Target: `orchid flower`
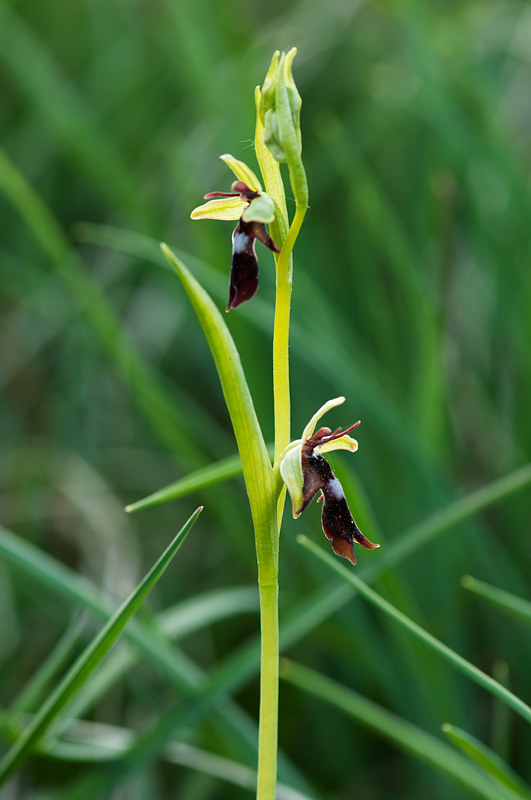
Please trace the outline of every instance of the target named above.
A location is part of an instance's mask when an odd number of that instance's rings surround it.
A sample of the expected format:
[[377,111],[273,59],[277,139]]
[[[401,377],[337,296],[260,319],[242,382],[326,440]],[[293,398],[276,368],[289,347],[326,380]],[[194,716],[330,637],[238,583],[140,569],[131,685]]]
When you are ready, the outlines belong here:
[[214,192],[204,195],[208,202],[194,209],[191,214],[191,219],[240,220],[233,234],[233,250],[230,280],[230,290],[227,311],[252,298],[258,289],[258,263],[255,251],[255,239],[274,252],[280,252],[265,228],[265,224],[273,221],[275,209],[273,199],[262,190],[261,184],[252,170],[243,162],[236,159],[228,153],[220,157],[230,168],[236,176],[237,180],[233,182],[230,193]]
[[348,507],[342,486],[322,454],[334,450],[343,449],[354,453],[358,448],[358,442],[347,434],[359,425],[359,421],[346,430],[337,429],[333,432],[329,427],[321,427],[315,432],[317,422],[331,409],[345,402],[345,397],[337,397],[324,404],[316,413],[305,428],[301,438],[290,443],[280,458],[280,472],[289,492],[292,503],[293,517],[296,518],[305,510],[320,489],[321,494],[317,501],[323,503],[322,512],[322,527],[327,538],[332,541],[332,549],[337,555],[347,558],[352,564],[356,563],[353,545],[354,540],[367,549],[375,549],[380,545],[371,543],[358,528]]

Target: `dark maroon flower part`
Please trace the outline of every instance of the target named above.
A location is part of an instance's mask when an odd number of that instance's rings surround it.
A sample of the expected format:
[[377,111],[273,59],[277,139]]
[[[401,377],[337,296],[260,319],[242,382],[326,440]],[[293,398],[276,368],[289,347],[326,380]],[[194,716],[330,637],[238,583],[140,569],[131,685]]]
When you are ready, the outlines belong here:
[[268,234],[264,223],[258,222],[245,222],[241,218],[233,234],[233,248],[230,278],[230,288],[228,305],[226,310],[228,311],[253,297],[259,286],[258,273],[258,263],[255,250],[255,240],[257,239],[270,250],[274,252],[279,252],[272,239]]
[[344,449],[355,452],[359,444],[347,434],[360,423],[358,423],[345,430],[337,429],[333,432],[329,427],[322,427],[314,434],[317,422],[329,409],[344,402],[344,397],[334,399],[323,405],[306,426],[301,439],[292,442],[286,449],[280,460],[280,471],[291,497],[294,518],[298,517],[308,506],[319,491],[318,502],[322,502],[322,527],[327,538],[331,541],[334,552],[338,555],[347,558],[354,566],[355,562],[354,541],[371,550],[380,546],[369,541],[359,529],[349,509],[342,486],[322,454],[339,449]]
[[317,492],[321,489],[321,495],[317,501],[323,503],[322,510],[322,528],[326,536],[332,543],[332,549],[338,555],[346,558],[354,565],[356,561],[353,545],[354,540],[367,549],[376,549],[379,545],[370,542],[359,529],[349,509],[341,483],[335,476],[328,462],[319,454],[307,454],[303,446],[303,472],[304,476],[303,491],[303,503],[301,511],[307,507]]

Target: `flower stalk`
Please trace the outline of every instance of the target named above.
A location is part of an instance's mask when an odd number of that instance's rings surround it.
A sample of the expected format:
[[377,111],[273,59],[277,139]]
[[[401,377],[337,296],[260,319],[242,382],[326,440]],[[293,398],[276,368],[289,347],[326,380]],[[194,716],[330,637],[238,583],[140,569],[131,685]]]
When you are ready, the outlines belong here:
[[[294,47],[289,53],[275,53],[262,88],[255,91],[256,112],[255,151],[265,189],[250,167],[229,154],[221,157],[237,178],[229,191],[214,191],[204,196],[207,202],[192,211],[192,219],[238,220],[234,233],[228,311],[251,299],[258,289],[259,273],[255,242],[259,242],[273,252],[276,266],[276,295],[273,337],[273,379],[275,440],[274,461],[271,465],[236,348],[222,316],[208,296],[174,255],[167,251],[166,255],[173,264],[196,310],[212,350],[235,432],[250,504],[256,543],[261,629],[260,707],[257,800],[275,800],[277,767],[279,655],[278,607],[279,537],[286,492],[290,494],[294,516],[298,516],[320,492],[317,502],[322,501],[322,526],[335,552],[355,563],[354,541],[369,549],[379,547],[367,540],[354,522],[341,486],[322,454],[337,449],[357,450],[357,442],[347,434],[357,423],[346,430],[322,428],[315,432],[316,422],[330,409],[345,401],[342,397],[329,401],[313,417],[304,430],[302,438],[291,442],[290,424],[291,414],[289,361],[289,341],[294,247],[308,208],[308,187],[302,159],[302,140],[300,126],[301,99],[292,76],[292,64],[296,51]],[[295,209],[290,222],[280,164],[286,164]]]
[[[273,336],[273,380],[275,441],[274,462],[280,486],[278,468],[280,456],[289,443],[291,411],[289,363],[289,338],[293,269],[293,249],[304,219],[308,203],[306,178],[301,158],[300,139],[299,114],[296,119],[296,129],[291,117],[286,110],[288,81],[294,85],[291,75],[291,64],[296,52],[294,48],[288,55],[275,53],[263,87],[263,94],[257,86],[255,94],[257,113],[255,136],[255,149],[265,187],[275,206],[275,218],[270,227],[274,240],[280,248],[280,253],[274,255],[276,268],[276,294]],[[281,490],[277,507],[278,533],[270,569],[259,575],[261,626],[261,688],[257,800],[274,800],[276,783],[278,734],[278,689],[279,671],[278,604],[278,545],[285,495]],[[295,215],[290,225],[279,161],[287,161],[291,185],[296,201]],[[267,127],[273,114],[275,118],[276,133],[287,146],[278,151]]]

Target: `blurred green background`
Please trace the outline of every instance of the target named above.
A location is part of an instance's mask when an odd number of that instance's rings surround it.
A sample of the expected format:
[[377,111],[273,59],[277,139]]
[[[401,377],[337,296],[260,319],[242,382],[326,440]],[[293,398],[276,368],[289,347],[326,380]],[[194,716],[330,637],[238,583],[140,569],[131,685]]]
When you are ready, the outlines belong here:
[[[252,796],[185,760],[170,764],[161,755],[170,740],[253,766],[258,700],[254,540],[241,477],[128,517],[122,506],[234,452],[235,445],[217,377],[204,337],[180,285],[159,254],[158,241],[171,245],[224,310],[228,294],[231,223],[190,221],[189,213],[207,191],[227,190],[232,177],[217,156],[228,151],[255,167],[253,89],[262,81],[274,49],[299,48],[293,71],[303,99],[302,127],[311,206],[296,249],[291,359],[294,439],[323,401],[343,393],[348,402],[326,420],[333,427],[361,420],[358,454],[332,457],[359,525],[382,549],[358,554],[358,570],[373,564],[418,523],[527,462],[531,430],[530,331],[531,10],[527,4],[505,0],[371,2],[339,0],[256,3],[242,0],[120,0],[0,3],[1,126],[0,193],[1,276],[0,289],[0,522],[16,536],[95,583],[116,604],[129,592],[198,504],[206,509],[141,616],[155,630],[161,610],[176,608],[184,628],[177,646],[197,688],[180,690],[142,658],[90,696],[80,712],[86,720],[137,732],[150,730],[169,712],[184,710],[179,725],[163,729],[150,757],[124,769],[98,797],[220,800]],[[326,547],[317,506],[294,522],[286,511],[281,550],[281,620],[300,625],[285,651],[289,657],[324,673],[443,740],[442,723],[457,724],[497,751],[528,781],[530,736],[522,720],[501,714],[494,700],[356,598],[338,597],[341,584],[294,541],[300,531]],[[436,636],[488,673],[507,664],[513,691],[528,699],[531,656],[528,629],[460,586],[464,573],[528,598],[530,492],[524,489],[483,510],[412,553],[378,580],[377,589]],[[281,685],[281,778],[315,799],[466,798],[469,792],[299,688]],[[94,618],[79,620],[81,604],[10,556],[0,560],[0,704],[10,707],[71,625],[82,625],[73,653],[95,632]],[[260,246],[261,285],[257,298],[226,317],[241,354],[266,439],[272,439],[271,338],[274,289],[273,257]],[[74,755],[57,758],[34,756],[8,790],[11,798],[68,798],[88,775],[111,773]],[[211,707],[232,709],[235,729],[228,732]],[[200,689],[217,676],[221,689],[209,706]],[[42,699],[42,692],[19,708],[32,712]]]

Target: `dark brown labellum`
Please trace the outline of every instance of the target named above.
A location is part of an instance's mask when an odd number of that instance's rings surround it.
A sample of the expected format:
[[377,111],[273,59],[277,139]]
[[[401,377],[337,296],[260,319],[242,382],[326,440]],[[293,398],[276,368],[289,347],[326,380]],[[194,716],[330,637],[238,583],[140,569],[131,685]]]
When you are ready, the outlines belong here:
[[233,234],[233,250],[230,281],[229,301],[227,307],[227,311],[252,298],[258,289],[258,263],[255,250],[255,240],[257,239],[267,247],[275,252],[279,252],[268,233],[263,223],[252,221],[246,223],[241,218]]
[[309,504],[319,489],[322,493],[319,499],[323,503],[322,512],[322,525],[324,533],[332,543],[332,548],[336,554],[346,558],[354,565],[356,561],[353,545],[354,540],[367,549],[373,549],[379,546],[370,542],[359,529],[349,509],[341,483],[335,476],[328,462],[320,455],[313,452],[315,444],[310,441],[302,447],[302,465],[304,481],[302,495],[302,503],[298,513],[302,512]]

